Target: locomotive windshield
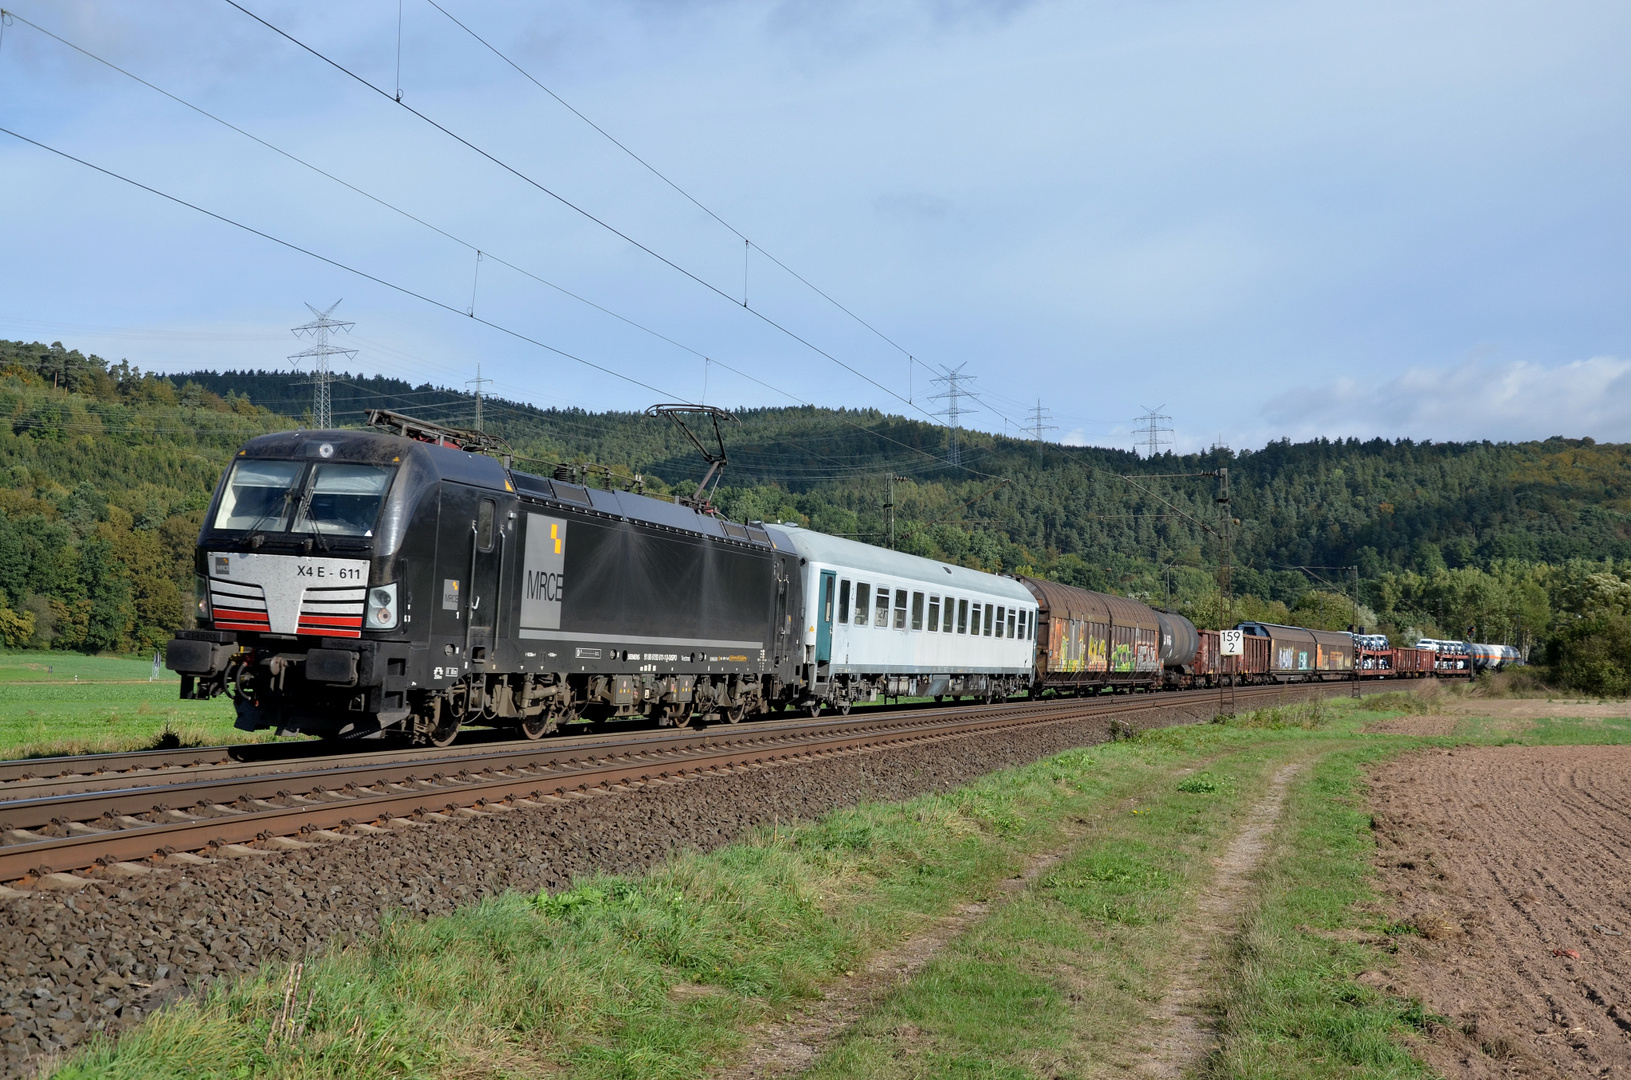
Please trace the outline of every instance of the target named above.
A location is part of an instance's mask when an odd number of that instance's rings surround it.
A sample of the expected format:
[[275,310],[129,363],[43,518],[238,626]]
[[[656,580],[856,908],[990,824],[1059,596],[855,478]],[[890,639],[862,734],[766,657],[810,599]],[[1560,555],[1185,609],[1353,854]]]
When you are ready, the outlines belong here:
[[294,461],[242,460],[235,462],[214,521],[215,529],[260,532],[314,532],[330,536],[371,537],[394,467],[327,462],[310,465]]

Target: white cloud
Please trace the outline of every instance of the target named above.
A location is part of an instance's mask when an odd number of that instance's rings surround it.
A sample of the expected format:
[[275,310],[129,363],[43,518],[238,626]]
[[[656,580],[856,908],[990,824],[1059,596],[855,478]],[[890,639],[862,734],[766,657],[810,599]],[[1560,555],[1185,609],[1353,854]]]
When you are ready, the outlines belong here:
[[1617,441],[1631,440],[1631,360],[1613,356],[1600,356],[1555,366],[1523,361],[1495,362],[1476,357],[1451,368],[1414,367],[1390,378],[1379,364],[1373,377],[1362,374],[1345,376],[1325,386],[1302,386],[1269,399],[1263,413],[1270,434],[1300,438],[1321,435],[1407,437],[1440,441],[1542,439],[1555,435]]

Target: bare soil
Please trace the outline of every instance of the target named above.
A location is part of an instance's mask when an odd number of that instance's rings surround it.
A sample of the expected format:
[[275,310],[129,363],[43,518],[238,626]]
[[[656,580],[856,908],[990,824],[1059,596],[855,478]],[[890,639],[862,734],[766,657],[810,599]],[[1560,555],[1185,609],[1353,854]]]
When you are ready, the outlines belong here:
[[1444,715],[1415,715],[1397,717],[1372,723],[1361,729],[1365,733],[1432,737],[1455,735],[1459,721],[1456,717]]
[[1476,696],[1458,697],[1443,695],[1432,704],[1435,712],[1456,716],[1472,716],[1519,720],[1558,719],[1613,719],[1631,717],[1631,702],[1623,701],[1600,702],[1594,699],[1497,698]]
[[1361,981],[1422,1001],[1427,1013],[1436,1017],[1416,1046],[1421,1057],[1448,1077],[1631,1077],[1631,747],[1532,747],[1506,746],[1420,752],[1378,767],[1371,780],[1380,882],[1401,932],[1390,935],[1399,950]]

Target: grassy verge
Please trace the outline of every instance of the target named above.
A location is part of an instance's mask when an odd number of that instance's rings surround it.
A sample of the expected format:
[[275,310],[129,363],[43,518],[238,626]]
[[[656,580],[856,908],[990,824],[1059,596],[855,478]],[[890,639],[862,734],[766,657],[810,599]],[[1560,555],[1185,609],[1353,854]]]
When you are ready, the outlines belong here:
[[133,750],[153,747],[164,737],[170,745],[207,745],[247,741],[252,737],[234,728],[231,704],[224,699],[202,702],[179,700],[179,677],[162,668],[154,680],[152,660],[89,656],[56,652],[0,652],[0,759]]
[[[378,936],[295,970],[282,966],[162,1009],[119,1042],[90,1045],[57,1074],[64,1077],[451,1077],[455,1076],[696,1077],[735,1057],[755,1023],[808,1009],[873,952],[969,900],[992,897],[1001,882],[1041,852],[1065,853],[1061,862],[946,948],[863,1019],[814,1065],[815,1077],[1097,1076],[1137,1061],[1141,1020],[1164,993],[1178,961],[1179,919],[1208,887],[1211,863],[1284,762],[1307,761],[1219,991],[1224,1040],[1204,1071],[1218,1077],[1426,1076],[1401,1047],[1400,1036],[1427,1021],[1417,1006],[1362,988],[1353,976],[1378,962],[1370,937],[1385,939],[1367,891],[1371,843],[1359,785],[1366,764],[1401,749],[1456,741],[1364,732],[1369,723],[1414,707],[1408,699],[1269,708],[1220,724],[1164,730],[994,774],[954,793],[836,812],[812,824],[763,830],[716,853],[679,855],[639,880],[592,879],[559,896],[506,895],[432,921],[390,920]],[[1557,720],[1501,742],[1631,741],[1631,721],[1599,721],[1585,728]]]
[[[1256,733],[1211,726],[1071,753],[990,776],[954,793],[836,812],[813,824],[762,831],[748,841],[712,853],[683,855],[637,881],[593,880],[555,897],[505,896],[429,922],[394,921],[373,941],[309,964],[293,994],[296,1033],[272,1031],[290,975],[280,969],[159,1011],[117,1044],[91,1047],[59,1074],[66,1077],[535,1075],[553,1068],[578,1077],[695,1077],[731,1055],[752,1023],[818,998],[820,985],[853,970],[865,954],[971,898],[985,897],[1037,852],[1058,848],[1089,821],[1151,818],[1162,823],[1116,863],[1069,871],[1052,889],[1081,907],[1149,884],[1135,874],[1121,882],[1116,866],[1151,866],[1163,881],[1183,879],[1162,847],[1169,832],[1199,852],[1226,826],[1233,797],[1190,793],[1173,802],[1181,770],[1224,755],[1231,763],[1206,767],[1219,792],[1251,789],[1267,760]],[[1115,898],[1109,924],[1133,934],[1143,918]]]
[[[1379,950],[1369,942],[1385,935],[1386,927],[1378,925],[1369,884],[1373,843],[1360,785],[1367,765],[1401,748],[1401,739],[1336,750],[1320,759],[1289,797],[1279,844],[1263,870],[1259,905],[1248,919],[1229,956],[1223,1002],[1225,1021],[1223,1044],[1208,1064],[1206,1075],[1220,1078],[1427,1077],[1436,1074],[1413,1060],[1399,1037],[1427,1022],[1418,1003],[1401,1000],[1360,985],[1354,977],[1379,961]],[[1402,745],[1418,745],[1429,740],[1402,740]]]

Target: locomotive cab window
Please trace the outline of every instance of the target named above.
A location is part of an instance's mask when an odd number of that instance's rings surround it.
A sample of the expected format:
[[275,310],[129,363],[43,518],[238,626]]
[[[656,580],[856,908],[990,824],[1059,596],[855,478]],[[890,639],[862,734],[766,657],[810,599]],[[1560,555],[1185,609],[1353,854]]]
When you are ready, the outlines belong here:
[[913,592],[912,597],[911,629],[916,630],[922,630],[924,625],[925,594],[921,592]]
[[253,530],[282,531],[293,494],[294,483],[302,467],[299,462],[240,460],[234,464],[229,480],[224,489],[213,527],[222,530]]
[[288,529],[334,536],[371,537],[394,470],[390,467],[327,462],[314,465],[302,481],[303,463],[291,461],[264,461],[242,460],[234,464],[214,522],[215,529],[278,532]]
[[838,623],[848,623],[850,619],[850,582],[846,579],[839,582]]
[[940,607],[941,601],[939,595],[929,597],[928,612],[928,632],[938,632],[940,628]]
[[495,504],[493,500],[487,499],[482,499],[479,504],[477,526],[478,549],[483,552],[491,551],[494,543],[494,534]]
[[956,633],[963,634],[967,633],[968,619],[968,613],[969,605],[966,599],[957,600],[957,620]]
[[889,624],[890,607],[889,603],[890,595],[890,589],[880,586],[876,593],[874,624],[880,628],[887,628]]
[[867,583],[857,583],[855,597],[855,610],[854,619],[855,625],[863,626],[868,624],[868,611],[870,599],[870,590],[871,586]]

